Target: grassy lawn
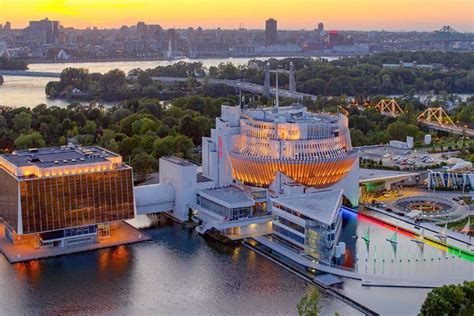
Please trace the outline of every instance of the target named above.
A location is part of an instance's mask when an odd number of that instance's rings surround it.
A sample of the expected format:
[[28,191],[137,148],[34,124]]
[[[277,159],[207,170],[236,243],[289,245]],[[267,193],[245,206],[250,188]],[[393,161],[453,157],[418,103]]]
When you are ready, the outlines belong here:
[[[467,223],[468,221],[468,217],[466,217],[466,218],[460,221],[449,223],[448,224],[448,228],[456,231],[460,231]],[[474,234],[472,227],[474,225],[473,220],[474,222],[474,216],[470,216],[471,220],[471,229],[470,236],[473,236]],[[442,226],[444,225],[439,225]]]

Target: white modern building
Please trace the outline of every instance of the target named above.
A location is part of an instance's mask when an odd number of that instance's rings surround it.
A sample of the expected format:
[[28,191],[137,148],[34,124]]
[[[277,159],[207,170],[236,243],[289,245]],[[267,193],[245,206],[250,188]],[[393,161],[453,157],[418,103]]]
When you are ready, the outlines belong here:
[[193,220],[199,222],[198,232],[217,231],[232,240],[272,234],[278,239],[318,259],[325,260],[331,256],[333,247],[338,241],[341,223],[340,208],[343,202],[354,206],[358,204],[359,197],[358,152],[351,147],[347,116],[324,113],[314,114],[301,105],[252,109],[236,106],[222,105],[220,117],[216,118],[216,127],[212,129],[210,137],[203,137],[201,174],[197,165],[181,159],[172,157],[160,158],[160,184],[134,188],[138,214],[146,214],[161,211],[166,211],[180,221]]
[[340,210],[342,203],[342,190],[326,190],[312,193],[279,197],[272,200],[273,204],[272,209],[273,217],[272,226],[272,235],[274,240],[278,240],[295,249],[321,261],[329,261],[334,254],[335,246],[338,242],[342,226],[342,214]]

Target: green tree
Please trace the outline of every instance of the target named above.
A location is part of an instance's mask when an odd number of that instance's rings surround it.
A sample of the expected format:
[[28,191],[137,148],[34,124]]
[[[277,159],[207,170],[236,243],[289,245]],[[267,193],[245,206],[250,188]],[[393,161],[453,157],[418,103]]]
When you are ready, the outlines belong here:
[[350,131],[351,139],[353,147],[354,146],[362,146],[366,144],[366,137],[361,131],[357,129],[351,128]]
[[13,119],[13,125],[14,129],[18,132],[26,131],[30,129],[31,129],[32,116],[30,113],[26,112],[21,112],[17,114],[16,114]]
[[44,140],[41,134],[37,132],[34,132],[26,134],[22,134],[15,139],[14,144],[17,149],[21,149],[36,148],[43,147],[46,145]]
[[447,285],[433,290],[429,292],[421,308],[420,315],[427,316],[435,316],[439,315],[442,316],[446,315],[453,316],[474,315],[474,281],[466,281],[461,285]]
[[301,316],[317,316],[319,312],[319,307],[318,307],[320,296],[320,292],[316,288],[313,288],[309,291],[302,297],[297,305],[298,315]]
[[60,85],[63,89],[70,86],[84,91],[88,83],[88,70],[81,68],[66,68],[61,72],[60,79]]
[[187,115],[181,119],[179,127],[179,133],[180,133],[191,138],[196,146],[200,145],[202,141],[202,132],[198,124],[193,120],[191,116]]
[[100,80],[100,84],[102,91],[106,92],[107,93],[116,93],[121,91],[126,82],[126,77],[124,72],[118,69],[115,69],[108,72],[102,76]]
[[97,128],[96,122],[88,120],[85,125],[84,128],[84,133],[93,135],[95,132]]
[[142,72],[138,74],[137,79],[137,80],[141,87],[145,87],[150,85],[154,82],[153,81],[150,75],[146,72]]
[[139,177],[143,177],[155,171],[157,167],[157,160],[152,156],[142,151],[133,158],[131,162],[132,167]]

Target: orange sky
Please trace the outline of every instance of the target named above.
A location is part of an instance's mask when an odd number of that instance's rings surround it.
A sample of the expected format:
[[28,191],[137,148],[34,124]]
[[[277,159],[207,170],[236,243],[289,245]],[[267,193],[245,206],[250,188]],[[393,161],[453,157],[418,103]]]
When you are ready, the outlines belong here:
[[62,25],[83,28],[90,26],[96,26],[102,28],[118,27],[124,24],[129,25],[141,21],[160,24],[164,27],[207,27],[237,28],[241,22],[248,28],[263,28],[265,19],[272,17],[278,20],[279,29],[313,29],[318,21],[323,21],[328,29],[393,30],[431,30],[438,29],[445,25],[450,25],[460,31],[474,32],[474,0],[469,0],[0,0],[0,23],[11,22],[14,28],[24,28],[30,20],[37,20],[47,17],[54,20],[60,20]]

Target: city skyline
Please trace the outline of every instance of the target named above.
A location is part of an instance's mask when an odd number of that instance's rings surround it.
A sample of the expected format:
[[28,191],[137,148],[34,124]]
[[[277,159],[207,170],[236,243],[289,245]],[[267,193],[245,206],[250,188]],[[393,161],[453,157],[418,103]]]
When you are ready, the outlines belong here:
[[[450,25],[462,32],[473,32],[472,14],[474,9],[471,1],[461,0],[451,3],[449,7],[444,6],[441,0],[430,1],[424,0],[413,3],[406,0],[392,1],[381,6],[373,0],[363,0],[356,3],[345,0],[328,1],[324,0],[313,1],[299,0],[290,3],[280,0],[274,1],[264,0],[259,3],[259,8],[250,0],[239,1],[238,5],[231,1],[224,1],[217,7],[212,0],[199,1],[185,0],[176,1],[162,0],[157,1],[145,0],[121,0],[117,1],[105,0],[92,1],[86,0],[52,0],[44,1],[22,0],[16,1],[0,0],[0,23],[11,22],[13,28],[25,28],[30,20],[39,20],[47,17],[51,20],[59,20],[66,27],[85,28],[89,27],[108,28],[118,28],[123,25],[132,25],[139,21],[151,24],[159,24],[166,28],[181,28],[194,27],[235,29],[242,25],[250,29],[264,29],[266,20],[271,17],[278,20],[279,29],[315,29],[318,22],[323,21],[329,29],[407,31],[432,31],[438,29],[443,25]],[[308,11],[308,6],[315,9]],[[386,19],[388,13],[391,19]]]

